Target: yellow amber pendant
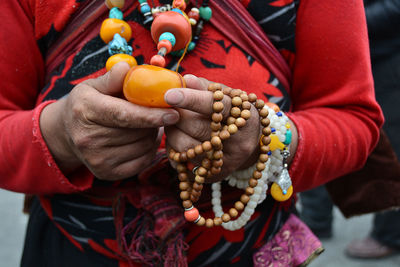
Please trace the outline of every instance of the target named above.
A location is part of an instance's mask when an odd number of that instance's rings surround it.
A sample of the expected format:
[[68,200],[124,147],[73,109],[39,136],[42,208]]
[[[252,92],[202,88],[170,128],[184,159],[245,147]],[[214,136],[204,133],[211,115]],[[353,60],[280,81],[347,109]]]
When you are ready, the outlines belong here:
[[293,186],[290,186],[287,191],[286,194],[283,194],[282,190],[278,184],[274,182],[271,187],[271,194],[273,198],[277,201],[282,202],[287,200],[292,196],[293,192]]
[[274,134],[272,134],[270,135],[271,141],[269,145],[271,151],[273,151],[277,149],[282,150],[284,150],[285,146],[281,141],[280,143],[278,136]]

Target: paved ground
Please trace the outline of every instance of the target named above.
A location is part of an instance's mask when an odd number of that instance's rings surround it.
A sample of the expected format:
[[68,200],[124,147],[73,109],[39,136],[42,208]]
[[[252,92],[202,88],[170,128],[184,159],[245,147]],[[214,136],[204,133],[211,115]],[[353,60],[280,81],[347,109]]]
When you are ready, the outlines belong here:
[[[400,254],[383,260],[355,260],[347,258],[343,252],[345,245],[354,238],[362,238],[369,230],[372,216],[370,215],[345,220],[341,214],[336,209],[334,226],[335,234],[334,238],[328,241],[323,241],[326,251],[309,266],[312,267],[400,267]],[[0,190],[0,267],[18,267],[23,244],[24,233],[27,220],[26,216],[22,214],[22,195]]]

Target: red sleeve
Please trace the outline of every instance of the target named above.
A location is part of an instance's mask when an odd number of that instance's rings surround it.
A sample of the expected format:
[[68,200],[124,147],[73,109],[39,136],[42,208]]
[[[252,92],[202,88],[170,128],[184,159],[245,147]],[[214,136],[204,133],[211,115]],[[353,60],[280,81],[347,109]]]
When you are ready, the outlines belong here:
[[34,12],[30,3],[13,0],[0,1],[0,18],[3,24],[0,28],[0,71],[1,75],[0,86],[0,187],[6,189],[14,191],[35,194],[70,193],[90,188],[94,177],[86,171],[82,173],[65,177],[58,168],[48,149],[40,131],[39,125],[40,111],[50,102],[34,107],[43,82],[44,72],[44,63],[34,36]]
[[378,129],[382,126],[383,118],[380,108],[375,99],[369,56],[367,33],[363,4],[361,0],[354,1],[338,0],[301,0],[299,8],[296,28],[296,58],[292,88],[293,112],[288,114],[298,128],[299,136],[299,142],[296,155],[292,163],[290,171],[296,191],[303,191],[327,182],[346,173],[361,168],[369,154],[377,142],[379,133]]

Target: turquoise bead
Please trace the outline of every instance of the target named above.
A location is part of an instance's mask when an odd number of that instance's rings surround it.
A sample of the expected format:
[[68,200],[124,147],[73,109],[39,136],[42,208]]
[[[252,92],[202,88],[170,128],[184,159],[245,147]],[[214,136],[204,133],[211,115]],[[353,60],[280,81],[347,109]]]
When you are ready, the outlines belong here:
[[199,11],[200,13],[200,17],[207,21],[209,21],[211,19],[212,15],[212,11],[210,7],[206,6],[207,7],[200,7]]
[[286,132],[284,144],[287,145],[289,145],[291,143],[292,139],[292,134],[291,130],[288,129]]
[[151,8],[150,7],[147,3],[143,5],[142,4],[140,10],[142,14],[147,14],[145,13],[151,12]]
[[176,12],[177,12],[181,14],[182,16],[183,14],[183,12],[181,10],[177,8],[174,8],[170,10]]
[[123,20],[123,13],[118,7],[114,7],[110,10],[109,14],[109,18],[113,18]]
[[173,47],[176,43],[176,39],[174,35],[172,33],[168,32],[165,32],[161,34],[159,38],[159,41],[164,40],[168,40],[172,45]]
[[194,42],[190,42],[189,46],[188,47],[188,51],[190,51],[194,50],[194,49],[196,45]]
[[147,0],[139,0],[140,5],[142,3],[147,3]]
[[117,54],[125,54],[132,55],[133,50],[131,46],[129,46],[125,39],[122,37],[117,33],[114,36],[113,40],[108,44],[108,51],[110,56]]

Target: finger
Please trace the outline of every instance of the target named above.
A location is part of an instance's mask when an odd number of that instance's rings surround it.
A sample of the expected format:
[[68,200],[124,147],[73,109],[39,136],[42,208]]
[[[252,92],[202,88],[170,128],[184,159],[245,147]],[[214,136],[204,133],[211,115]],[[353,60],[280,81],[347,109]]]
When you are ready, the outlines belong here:
[[[203,91],[197,90],[190,88],[175,88],[167,91],[165,95],[165,101],[171,106],[189,110],[205,115],[210,116],[216,111],[213,108],[213,104],[214,102],[213,97],[213,93],[208,91]],[[224,107],[221,112],[225,118],[229,115],[230,105],[230,97],[224,96],[222,100]]]
[[208,86],[211,82],[204,78],[201,78],[191,74],[185,74],[184,77],[187,89],[188,88],[196,89],[199,90],[206,91],[208,90]]
[[133,128],[153,128],[175,124],[179,119],[179,114],[176,110],[169,108],[153,108],[137,105],[116,97],[105,95],[98,92],[88,85],[86,84],[81,84],[70,94],[72,110],[79,117],[81,117],[88,122],[93,124],[97,124],[108,127]]
[[170,127],[165,127],[165,132],[167,137],[166,141],[168,145],[172,147],[175,151],[177,151],[181,152],[186,151],[191,148],[193,148],[197,145],[201,144],[200,141],[188,135],[175,126],[168,126]]
[[114,65],[112,69],[105,74],[94,79],[90,79],[83,82],[83,83],[88,85],[94,88],[100,92],[107,95],[114,95],[112,96],[118,95],[122,92],[123,82],[126,75],[130,68],[126,62],[120,62]]
[[137,142],[146,137],[152,138],[155,143],[157,136],[158,132],[157,128],[146,129],[142,129],[138,130],[139,129],[119,128],[106,128],[104,133],[102,133],[103,137],[102,144],[106,147],[111,147],[125,145]]
[[197,140],[202,141],[209,140],[211,135],[210,120],[208,117],[192,111],[182,109],[178,109],[180,115],[180,119],[178,123],[174,125],[176,127],[188,135]]

